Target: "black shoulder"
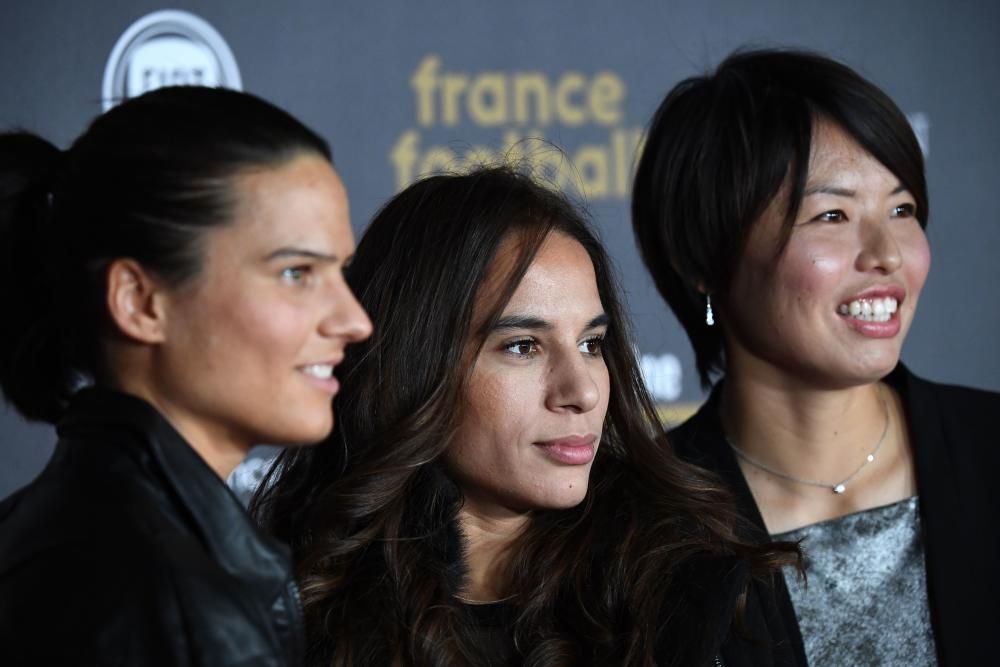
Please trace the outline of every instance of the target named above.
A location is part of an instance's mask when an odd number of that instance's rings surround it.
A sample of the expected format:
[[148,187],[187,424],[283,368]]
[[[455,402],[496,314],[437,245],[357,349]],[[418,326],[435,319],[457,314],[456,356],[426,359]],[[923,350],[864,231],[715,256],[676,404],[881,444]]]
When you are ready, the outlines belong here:
[[784,605],[779,600],[777,580],[783,575],[775,573],[772,580],[750,579],[741,608],[719,651],[723,663],[728,667],[805,667],[806,663],[797,628],[791,628],[789,622],[794,623],[794,616],[790,620],[783,610]]
[[188,665],[185,634],[168,574],[159,568],[154,555],[128,549],[96,548],[94,543],[61,541],[48,548],[35,548],[31,560],[17,563],[0,573],[0,637],[6,656],[15,656],[14,664],[167,664]]
[[908,374],[904,383],[897,385],[903,396],[911,427],[917,440],[927,446],[944,447],[954,452],[955,457],[980,461],[982,465],[1000,463],[1000,448],[994,447],[999,431],[998,427],[1000,412],[1000,393],[981,389],[933,382]]
[[675,583],[664,599],[661,614],[662,623],[659,633],[656,652],[659,662],[666,664],[691,665],[710,665],[733,628],[740,602],[745,595],[751,580],[748,564],[742,559],[732,556],[704,554],[692,557],[681,566],[674,578]]
[[81,545],[71,551],[49,550],[38,554],[29,566],[0,575],[0,641],[6,654],[19,657],[13,664],[74,664],[179,666],[198,665],[285,665],[282,643],[276,636],[266,609],[252,603],[242,591],[240,582],[222,573],[217,565],[195,550],[176,545],[156,545],[147,541],[119,543],[119,551],[93,544]]
[[733,470],[735,466],[718,413],[719,390],[717,387],[694,415],[678,426],[668,431],[666,437],[668,443],[681,460],[699,467],[718,473]]
[[932,396],[942,412],[956,413],[966,418],[970,418],[976,421],[985,420],[996,421],[1000,407],[1000,393],[977,388],[932,382],[915,378],[914,385],[924,390],[916,395],[921,397]]
[[93,478],[81,483],[79,474],[49,474],[4,503],[4,515],[0,523],[0,655],[18,657],[9,664],[284,665],[284,650],[266,606],[247,589],[247,582],[225,570],[206,549],[199,536],[179,514],[164,510],[162,492],[137,480],[95,484]]

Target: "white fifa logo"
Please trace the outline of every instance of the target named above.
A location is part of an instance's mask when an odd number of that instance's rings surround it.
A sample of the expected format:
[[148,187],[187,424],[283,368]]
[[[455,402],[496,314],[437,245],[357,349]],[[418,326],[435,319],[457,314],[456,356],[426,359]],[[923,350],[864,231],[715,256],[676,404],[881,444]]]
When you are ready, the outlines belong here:
[[113,48],[105,69],[102,88],[102,103],[105,111],[119,103],[153,89],[174,85],[200,85],[241,90],[241,78],[234,55],[223,38],[209,23],[190,13],[177,10],[162,10],[147,15],[134,22],[120,37]]

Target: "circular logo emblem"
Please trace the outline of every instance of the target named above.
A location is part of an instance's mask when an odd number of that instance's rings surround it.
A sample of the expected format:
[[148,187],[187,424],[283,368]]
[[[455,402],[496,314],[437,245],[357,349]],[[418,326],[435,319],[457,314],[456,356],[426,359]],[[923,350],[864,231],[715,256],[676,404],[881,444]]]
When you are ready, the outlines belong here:
[[240,74],[233,54],[220,34],[204,20],[187,12],[176,10],[163,10],[146,15],[135,22],[125,31],[114,46],[105,69],[102,90],[103,107],[105,111],[125,100],[157,88],[174,85],[200,85],[241,89]]

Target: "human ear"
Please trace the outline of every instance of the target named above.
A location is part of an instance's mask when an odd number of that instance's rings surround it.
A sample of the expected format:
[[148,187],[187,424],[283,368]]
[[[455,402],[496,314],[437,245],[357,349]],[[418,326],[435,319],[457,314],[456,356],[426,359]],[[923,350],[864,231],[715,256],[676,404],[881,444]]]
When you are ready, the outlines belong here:
[[121,258],[113,261],[107,269],[107,279],[106,302],[111,319],[119,331],[125,336],[138,342],[149,343],[161,343],[165,338],[165,311],[162,305],[161,285],[136,261],[128,258]]

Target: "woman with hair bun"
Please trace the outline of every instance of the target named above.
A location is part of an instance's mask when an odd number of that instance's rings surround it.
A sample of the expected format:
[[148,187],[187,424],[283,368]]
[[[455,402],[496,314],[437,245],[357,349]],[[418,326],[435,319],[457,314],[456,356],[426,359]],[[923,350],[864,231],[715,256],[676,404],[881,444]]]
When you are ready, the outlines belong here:
[[4,664],[295,665],[303,655],[300,602],[285,548],[259,533],[223,481],[252,446],[260,443],[313,444],[326,436],[334,424],[330,404],[339,387],[332,373],[347,345],[366,338],[372,326],[340,274],[354,247],[345,191],[323,140],[283,111],[249,94],[219,89],[181,87],[160,89],[125,102],[99,117],[65,153],[37,136],[22,132],[0,135],[0,299],[6,318],[0,337],[0,380],[5,398],[26,418],[56,424],[59,439],[53,458],[36,480],[0,504],[0,655]]

